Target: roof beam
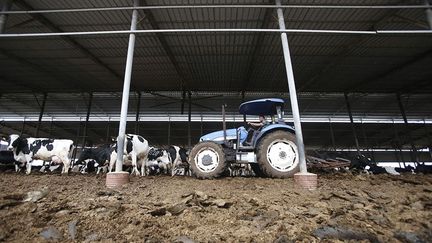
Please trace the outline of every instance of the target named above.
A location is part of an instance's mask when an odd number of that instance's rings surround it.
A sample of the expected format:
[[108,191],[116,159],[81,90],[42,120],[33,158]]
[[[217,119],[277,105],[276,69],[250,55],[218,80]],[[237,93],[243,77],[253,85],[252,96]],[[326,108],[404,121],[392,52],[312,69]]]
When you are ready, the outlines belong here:
[[[183,87],[187,87],[189,82],[187,81],[185,77],[186,77],[179,65],[172,50],[163,34],[161,33],[155,33],[157,38],[161,44],[167,55],[174,67],[177,73],[181,80],[181,86]],[[152,28],[152,29],[156,30],[160,29],[160,28],[153,14],[150,10],[146,9],[143,10],[143,11],[148,21]],[[146,1],[144,0],[139,0],[139,4],[140,6],[147,5]],[[145,29],[141,21],[140,24],[141,25],[143,29]],[[190,86],[189,89],[191,88]]]
[[[122,76],[120,75],[113,69],[103,62],[96,56],[70,36],[63,36],[59,37],[71,45],[75,47],[83,54],[97,64],[105,69],[119,80],[122,80]],[[45,26],[49,29],[54,32],[64,32],[47,18],[41,14],[36,13],[32,13],[31,16],[36,20]],[[34,8],[23,0],[14,0],[14,4],[25,10],[34,10]]]
[[[258,38],[256,39],[255,46],[252,53],[245,76],[243,80],[242,87],[240,91],[245,92],[250,82],[251,77],[254,69],[255,68],[255,64],[258,57],[258,54],[262,47],[265,35],[265,33],[261,32],[258,33]],[[266,9],[264,18],[261,25],[261,29],[267,29],[269,25],[271,18],[272,14],[274,11],[274,9],[269,8],[267,9]],[[274,5],[276,1],[272,0],[269,0],[268,4],[270,5]]]
[[164,10],[171,9],[212,9],[216,8],[220,9],[233,8],[247,8],[251,9],[256,8],[269,8],[276,9],[274,8],[290,9],[426,9],[430,8],[428,4],[420,5],[422,4],[411,4],[407,1],[406,5],[399,4],[385,5],[350,5],[320,4],[322,5],[314,4],[310,5],[290,4],[280,5],[280,6],[260,4],[193,4],[171,5],[158,5],[140,6],[136,7],[130,6],[104,7],[82,8],[53,9],[25,11],[0,11],[0,13],[15,14],[46,13],[60,13],[83,12],[92,12],[130,10],[153,9],[160,9]]

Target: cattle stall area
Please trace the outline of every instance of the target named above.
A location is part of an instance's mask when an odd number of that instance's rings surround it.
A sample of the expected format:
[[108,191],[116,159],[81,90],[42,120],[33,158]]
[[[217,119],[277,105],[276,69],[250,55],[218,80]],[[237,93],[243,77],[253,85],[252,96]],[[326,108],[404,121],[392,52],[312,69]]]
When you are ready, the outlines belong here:
[[166,0],[73,1],[59,0],[0,0],[0,242],[334,242],[430,242],[432,232],[432,0],[397,1],[391,0],[321,0],[309,1],[263,0],[212,1]]

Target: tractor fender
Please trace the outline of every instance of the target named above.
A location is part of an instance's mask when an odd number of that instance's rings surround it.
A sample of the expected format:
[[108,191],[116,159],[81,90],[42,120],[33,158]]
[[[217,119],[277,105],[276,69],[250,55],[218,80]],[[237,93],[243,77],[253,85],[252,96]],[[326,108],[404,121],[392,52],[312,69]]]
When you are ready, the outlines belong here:
[[261,139],[262,138],[267,134],[273,131],[280,130],[288,131],[289,132],[293,134],[295,134],[295,130],[294,127],[288,125],[282,124],[272,124],[263,128],[256,138],[254,143],[253,145],[256,149],[256,147]]

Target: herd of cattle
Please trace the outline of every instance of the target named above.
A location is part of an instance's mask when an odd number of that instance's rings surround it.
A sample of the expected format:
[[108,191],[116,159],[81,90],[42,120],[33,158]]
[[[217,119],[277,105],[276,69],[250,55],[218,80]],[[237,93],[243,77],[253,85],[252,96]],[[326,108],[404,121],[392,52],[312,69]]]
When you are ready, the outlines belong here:
[[[76,151],[72,140],[67,139],[27,138],[14,134],[9,136],[7,143],[7,151],[0,151],[0,164],[15,164],[15,170],[18,172],[25,168],[26,174],[30,174],[33,167],[37,167],[43,172],[48,169],[52,171],[59,167],[63,168],[61,173],[68,173],[70,169],[84,173],[95,172],[98,174],[102,171],[106,172],[114,169],[117,157],[117,142],[114,141],[110,144],[106,144],[91,148],[84,148],[74,160],[73,158]],[[139,135],[131,134],[126,134],[124,148],[123,165],[124,169],[130,169],[132,174],[144,176],[148,175],[167,174],[172,176],[181,174],[191,176],[192,174],[190,170],[188,159],[188,151],[178,146],[172,145],[165,149],[159,148],[151,147],[146,139]],[[255,176],[250,165],[244,164],[232,164],[228,169],[227,176]]]
[[[32,138],[33,137],[26,138],[15,134],[11,134],[7,142],[7,151],[0,151],[0,163],[4,164],[11,163],[15,163],[15,170],[19,173],[24,167],[27,174],[31,173],[32,167],[36,166],[41,167],[40,171],[45,171],[48,167],[52,170],[57,167],[62,167],[62,173],[67,174],[70,169],[84,173],[88,173],[94,171],[98,174],[102,171],[112,171],[115,165],[117,157],[117,142],[113,141],[112,143],[90,148],[84,148],[75,159],[76,149],[72,140],[66,139]],[[189,165],[187,150],[178,146],[170,146],[166,149],[151,147],[147,141],[142,136],[133,134],[126,134],[124,146],[123,166],[131,170],[131,174],[144,176],[149,175],[164,174],[168,174],[172,176],[179,174],[188,175],[192,175]],[[403,168],[396,168],[384,166],[379,166],[364,158],[351,161],[350,169],[376,174],[385,173],[396,175],[401,172],[422,173],[432,173],[432,166],[423,164],[418,164],[415,168],[410,166]],[[255,176],[254,172],[249,164],[239,164],[233,163],[228,167],[227,176]]]
[[[85,173],[95,170],[99,173],[102,170],[112,171],[115,165],[117,157],[117,144],[114,140],[112,144],[107,144],[92,148],[84,148],[79,155],[77,159],[72,159],[75,149],[73,141],[68,139],[26,138],[15,134],[9,135],[7,150],[13,152],[13,159],[11,154],[3,154],[2,162],[11,162],[15,163],[15,170],[18,172],[24,168],[26,169],[26,173],[30,174],[33,166],[37,165],[42,166],[41,171],[43,171],[47,168],[62,167],[62,173],[67,174],[71,168],[78,170]],[[131,134],[126,134],[124,148],[124,166],[131,168],[131,173],[142,176],[159,173],[165,173],[173,175],[182,171],[186,174],[189,172],[186,149],[175,146],[171,146],[165,149],[150,147],[148,141],[139,135]],[[141,168],[141,172],[137,169]]]

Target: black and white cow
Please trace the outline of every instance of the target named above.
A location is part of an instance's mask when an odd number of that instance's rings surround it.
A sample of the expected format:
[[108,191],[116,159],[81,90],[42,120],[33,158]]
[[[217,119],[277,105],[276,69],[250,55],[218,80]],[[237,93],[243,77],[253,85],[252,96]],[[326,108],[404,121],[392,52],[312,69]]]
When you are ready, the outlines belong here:
[[84,165],[82,172],[85,172],[92,169],[93,168],[97,169],[97,175],[104,167],[108,166],[109,162],[110,162],[111,154],[114,150],[114,146],[109,144],[105,144],[94,148],[87,148],[82,151],[77,161],[76,162],[77,165]]
[[108,170],[108,163],[102,165],[97,162],[96,160],[92,159],[85,159],[79,170],[82,174],[90,173],[96,171],[96,174],[98,174],[102,171],[104,173],[106,173]]
[[371,172],[374,174],[386,173],[394,175],[400,175],[400,173],[406,173],[406,172],[414,174],[418,173],[422,173],[426,174],[428,173],[432,173],[432,166],[430,165],[426,165],[421,163],[419,164],[418,164],[416,168],[413,167],[409,165],[404,168],[400,168],[387,166],[375,166],[377,165],[370,166],[366,166],[365,169],[366,172]]
[[146,171],[149,171],[149,173],[161,172],[162,173],[170,174],[173,176],[181,169],[183,168],[186,175],[189,171],[189,168],[187,158],[187,151],[183,148],[176,146],[171,146],[167,149],[163,149],[151,147],[149,151],[148,158],[146,165]]
[[172,164],[172,168],[171,172],[173,177],[177,173],[175,172],[181,168],[185,169],[184,170],[184,175],[190,174],[188,175],[192,174],[190,172],[188,160],[187,150],[174,145],[171,145],[167,150],[170,156],[170,159]]
[[[141,166],[141,175],[144,176],[145,174],[145,166],[147,162],[147,159],[150,148],[147,140],[145,140],[142,136],[133,134],[126,134],[125,138],[124,149],[124,154],[123,159],[126,160],[130,159],[132,162],[132,166],[133,168],[131,174],[139,175],[140,173],[137,167],[137,161]],[[117,154],[117,144],[113,145],[113,150],[110,156],[110,160],[109,171],[111,172],[116,162]]]
[[39,168],[39,171],[43,173],[45,173],[47,169],[48,170],[52,172],[57,169],[61,167],[62,167],[62,162],[57,156],[53,156],[50,161],[46,161],[38,159],[32,160],[31,165],[32,163],[32,169],[35,168]]
[[395,170],[395,167],[387,166],[380,166],[373,164],[365,166],[365,167],[364,171],[368,174],[378,174],[387,173],[393,175],[400,175],[400,173]]
[[[33,159],[50,160],[55,156],[58,161],[63,164],[63,168],[62,173],[68,173],[70,166],[70,155],[73,148],[73,141],[66,139],[59,139],[37,138],[24,138],[12,133],[9,138],[8,145],[8,150],[14,152],[14,156],[15,160],[21,164],[21,167],[26,166],[26,173],[29,174],[31,173],[31,163]],[[20,166],[16,165],[16,169],[18,170]]]
[[398,167],[400,168],[395,168],[396,171],[400,173],[408,173],[406,172],[410,173],[415,174],[415,168],[409,165],[404,168]]
[[173,168],[170,156],[167,150],[158,148],[151,147],[148,154],[148,160],[145,166],[146,166],[146,170],[150,172],[148,174],[158,172],[171,174]]

